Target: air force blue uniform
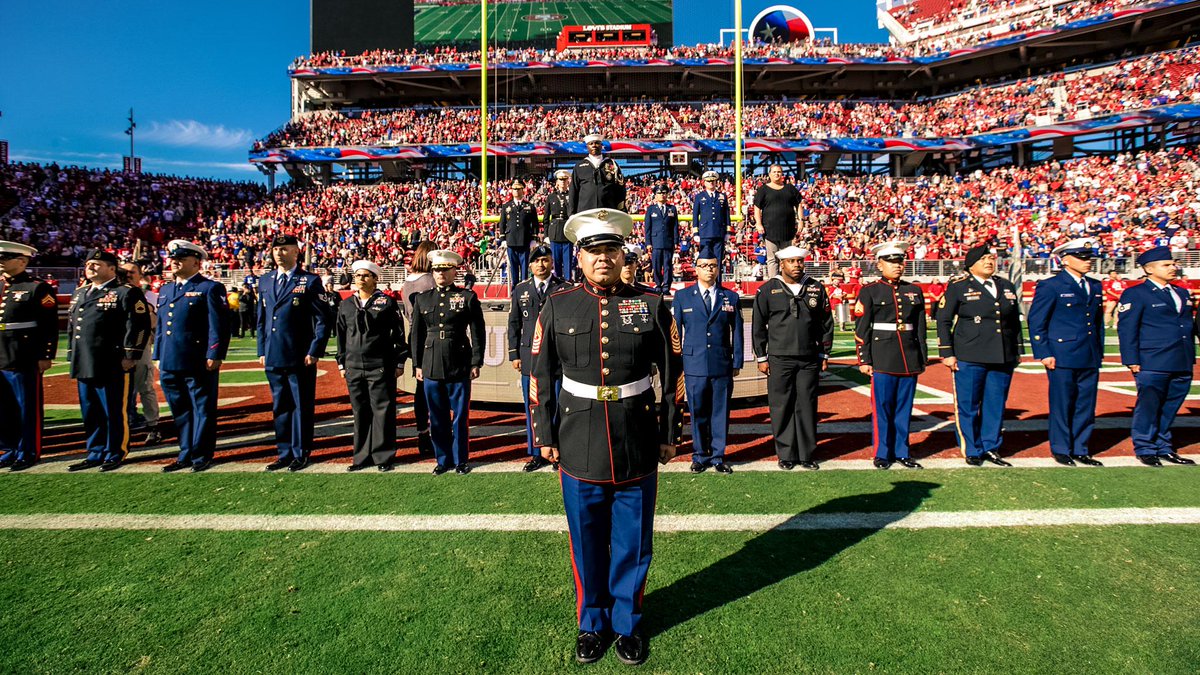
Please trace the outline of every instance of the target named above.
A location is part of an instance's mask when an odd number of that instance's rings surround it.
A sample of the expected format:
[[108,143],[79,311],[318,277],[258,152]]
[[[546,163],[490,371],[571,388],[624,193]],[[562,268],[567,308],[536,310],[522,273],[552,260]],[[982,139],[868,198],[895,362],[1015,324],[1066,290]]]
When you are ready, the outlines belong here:
[[257,355],[265,359],[265,368],[272,395],[275,434],[279,460],[307,461],[313,443],[316,370],[316,365],[305,366],[305,356],[320,358],[324,356],[332,322],[330,307],[325,300],[320,277],[296,267],[283,280],[281,271],[274,270],[263,275],[259,282],[259,297]]
[[1196,320],[1187,291],[1172,285],[1162,287],[1150,279],[1124,291],[1120,297],[1118,331],[1122,364],[1127,366],[1136,365],[1141,367],[1136,375],[1137,397],[1132,422],[1131,437],[1137,456],[1161,456],[1173,454],[1171,426],[1178,411],[1190,390],[1195,354]]
[[219,371],[207,369],[207,360],[221,361],[225,359],[231,335],[231,314],[227,305],[225,285],[196,273],[185,281],[166,284],[160,291],[158,298],[159,325],[155,338],[154,353],[160,372],[160,383],[172,413],[178,434],[180,451],[176,462],[199,466],[211,461],[215,450]]
[[711,309],[705,303],[703,289],[696,283],[676,294],[673,303],[673,314],[682,336],[682,359],[687,400],[691,415],[693,462],[711,465],[723,463],[728,434],[730,404],[734,371],[741,369],[743,363],[744,329],[738,293],[715,285],[710,289]]
[[725,245],[731,222],[728,199],[724,193],[718,191],[712,193],[702,190],[694,196],[692,205],[693,223],[700,241],[696,258],[715,258],[718,262],[718,280],[724,263]]
[[1052,454],[1078,457],[1091,455],[1088,445],[1094,426],[1099,370],[1102,364],[1104,335],[1102,286],[1100,282],[1086,277],[1078,279],[1065,270],[1054,276],[1038,282],[1027,320],[1034,358],[1040,361],[1051,357],[1055,359],[1055,368],[1047,370],[1049,389],[1049,441]]
[[660,293],[668,292],[673,281],[673,256],[677,246],[679,224],[677,208],[673,205],[653,203],[647,207],[644,219],[645,237],[652,250],[652,272],[655,288]]

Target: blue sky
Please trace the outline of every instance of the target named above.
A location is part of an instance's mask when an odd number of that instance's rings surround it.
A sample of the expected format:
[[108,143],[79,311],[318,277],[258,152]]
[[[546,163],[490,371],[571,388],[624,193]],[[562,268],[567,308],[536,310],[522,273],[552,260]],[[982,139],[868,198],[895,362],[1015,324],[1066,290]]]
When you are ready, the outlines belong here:
[[[133,107],[138,124],[136,150],[146,171],[239,180],[263,180],[246,161],[249,144],[287,121],[290,107],[286,67],[295,56],[308,52],[309,4],[306,0],[270,0],[197,2],[41,0],[0,0],[0,139],[9,140],[11,160],[119,168],[129,146],[124,130],[129,109]],[[808,1],[788,3],[806,12],[817,27],[838,27],[842,42],[881,41],[887,37],[876,26],[873,0],[834,3]],[[733,3],[708,0],[675,0],[676,43],[716,42],[719,29],[733,26]],[[774,1],[744,0],[743,12],[746,23]]]

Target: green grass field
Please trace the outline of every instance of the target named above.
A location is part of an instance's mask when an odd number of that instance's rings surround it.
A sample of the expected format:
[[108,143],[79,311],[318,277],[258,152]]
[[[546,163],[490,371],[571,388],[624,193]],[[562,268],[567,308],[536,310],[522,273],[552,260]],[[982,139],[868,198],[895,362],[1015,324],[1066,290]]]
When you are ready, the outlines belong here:
[[[589,0],[580,1],[511,3],[490,5],[488,22],[490,37],[502,43],[507,41],[520,42],[546,38],[555,39],[564,25],[620,24],[633,23],[672,23],[672,0],[646,0],[634,3],[606,3]],[[478,42],[480,35],[480,12],[478,4],[450,6],[423,6],[418,4],[414,24],[416,43]]]

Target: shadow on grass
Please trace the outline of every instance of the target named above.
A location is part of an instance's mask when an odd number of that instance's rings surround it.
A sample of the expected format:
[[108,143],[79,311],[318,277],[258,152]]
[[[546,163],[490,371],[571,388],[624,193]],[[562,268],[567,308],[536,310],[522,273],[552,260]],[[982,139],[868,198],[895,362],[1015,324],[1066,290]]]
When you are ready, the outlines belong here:
[[797,574],[815,569],[840,553],[915,510],[941,484],[919,481],[895,482],[889,491],[836,498],[810,508],[748,541],[741,549],[702,569],[650,593],[644,600],[646,611],[644,627],[649,635],[657,635],[717,608],[746,597]]

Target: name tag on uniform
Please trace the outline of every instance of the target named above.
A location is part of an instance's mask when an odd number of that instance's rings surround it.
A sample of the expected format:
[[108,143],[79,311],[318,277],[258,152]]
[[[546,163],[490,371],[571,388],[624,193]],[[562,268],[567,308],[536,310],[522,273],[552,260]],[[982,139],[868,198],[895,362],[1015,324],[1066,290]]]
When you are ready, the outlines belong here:
[[1150,304],[1151,308],[1165,307],[1167,303],[1158,303],[1156,304]]
[[201,292],[195,291],[197,292],[185,292],[185,297],[199,297],[203,295],[203,293]]
[[981,296],[981,292],[977,291],[970,291],[965,293],[964,299],[968,301],[978,300]]
[[1063,293],[1058,296],[1061,298],[1072,298],[1076,297],[1074,293]]
[[775,288],[777,289],[773,289],[769,292],[772,294],[778,294],[783,293],[782,289]]
[[681,310],[684,313],[689,313],[695,311],[691,308],[686,308]]

